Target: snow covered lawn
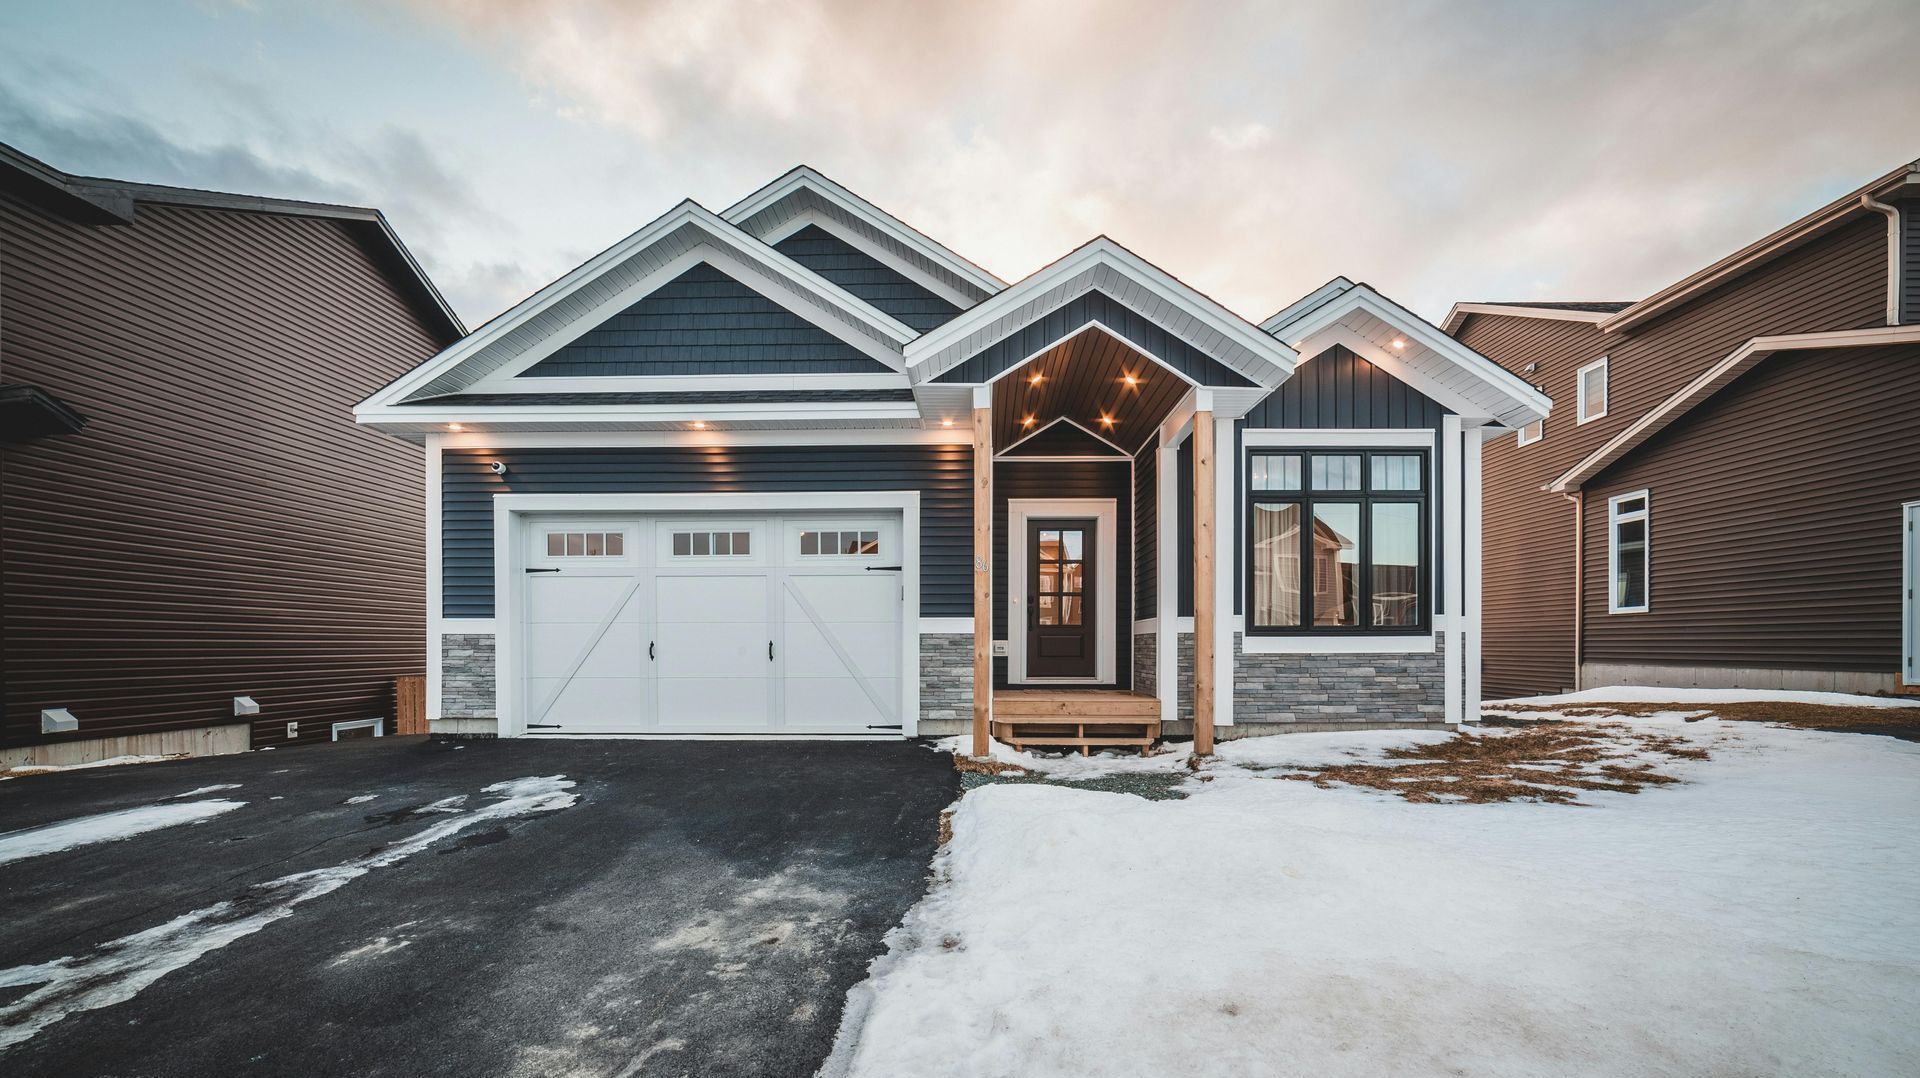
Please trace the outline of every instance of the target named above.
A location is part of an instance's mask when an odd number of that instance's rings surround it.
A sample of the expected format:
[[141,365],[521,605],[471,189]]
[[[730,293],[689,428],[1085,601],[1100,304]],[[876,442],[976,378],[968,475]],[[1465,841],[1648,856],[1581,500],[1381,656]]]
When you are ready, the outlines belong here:
[[[1677,738],[1710,758],[1660,757],[1659,770],[1681,781],[1631,794],[1580,790],[1578,803],[1414,803],[1378,790],[1278,779],[1278,767],[1375,762],[1390,748],[1445,740],[1436,733],[1305,734],[1226,743],[1185,800],[1157,801],[1050,785],[990,785],[961,799],[931,894],[911,912],[867,981],[854,989],[829,1074],[895,1075],[1920,1074],[1920,837],[1920,743],[1669,714],[1628,718],[1634,732]],[[1180,768],[1183,759],[1061,765],[1066,773],[1091,767]]]

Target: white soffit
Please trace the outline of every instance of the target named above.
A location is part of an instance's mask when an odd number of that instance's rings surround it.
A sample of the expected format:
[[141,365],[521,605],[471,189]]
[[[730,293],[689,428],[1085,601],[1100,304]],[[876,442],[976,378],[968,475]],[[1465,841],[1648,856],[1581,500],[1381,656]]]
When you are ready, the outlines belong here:
[[1272,388],[1290,375],[1298,357],[1293,349],[1104,236],[1098,238],[908,344],[904,350],[908,371],[917,383],[928,381],[1091,290],[1101,292],[1258,385]]
[[598,323],[608,304],[671,265],[684,262],[703,250],[726,262],[728,272],[747,272],[745,284],[762,291],[886,365],[900,369],[899,349],[915,332],[688,200],[504,313],[367,399],[365,407],[382,407],[410,399],[458,392],[537,348],[567,342]]
[[1343,345],[1463,417],[1494,419],[1513,429],[1547,416],[1552,400],[1528,383],[1367,286],[1337,279],[1263,322],[1263,328],[1292,343],[1304,357],[1315,355],[1334,345]]

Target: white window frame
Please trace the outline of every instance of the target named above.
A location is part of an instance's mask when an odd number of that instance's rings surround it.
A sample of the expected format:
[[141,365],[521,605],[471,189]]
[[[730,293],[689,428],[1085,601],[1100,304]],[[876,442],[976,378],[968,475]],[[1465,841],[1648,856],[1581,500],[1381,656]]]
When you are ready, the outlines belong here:
[[[1577,405],[1576,424],[1581,425],[1605,417],[1608,413],[1608,408],[1610,397],[1610,383],[1609,356],[1603,357],[1580,368],[1576,374]],[[1598,368],[1602,373],[1599,411],[1588,414],[1587,373]]]
[[[1608,499],[1608,575],[1606,584],[1608,597],[1608,613],[1613,614],[1645,613],[1651,609],[1651,503],[1649,489],[1620,494]],[[1637,521],[1643,524],[1644,597],[1641,605],[1623,606],[1618,604],[1619,554],[1617,535],[1619,523]],[[1622,513],[1619,507],[1621,503],[1636,499],[1642,500],[1642,509]]]
[[[1544,436],[1544,418],[1524,425],[1516,431],[1516,441],[1518,446],[1527,446],[1541,441]],[[1536,428],[1536,433],[1529,438],[1527,432],[1529,428]]]
[[372,737],[384,737],[384,718],[369,718],[371,719],[350,720],[333,722],[330,729],[332,742],[340,740],[342,732],[370,728],[374,731]]

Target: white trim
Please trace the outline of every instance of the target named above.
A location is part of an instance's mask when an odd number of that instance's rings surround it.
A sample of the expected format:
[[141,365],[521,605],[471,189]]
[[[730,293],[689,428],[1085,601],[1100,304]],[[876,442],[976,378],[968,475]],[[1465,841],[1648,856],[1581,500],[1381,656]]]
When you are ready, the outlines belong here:
[[[1582,425],[1607,416],[1610,397],[1610,383],[1609,356],[1604,355],[1598,359],[1582,366],[1576,371],[1576,394],[1577,398],[1576,425]],[[1589,397],[1587,389],[1587,373],[1597,369],[1602,373],[1600,394],[1601,398],[1599,411],[1589,414],[1588,409]]]
[[1355,283],[1344,276],[1337,276],[1327,283],[1312,291],[1260,322],[1259,327],[1264,331],[1277,336],[1283,335],[1285,328],[1326,303],[1346,293],[1355,287]]
[[[1650,611],[1652,574],[1651,568],[1651,504],[1649,487],[1609,497],[1608,503],[1607,534],[1607,556],[1608,572],[1606,581],[1608,614],[1646,613]],[[1633,606],[1622,606],[1617,603],[1619,564],[1617,544],[1617,530],[1619,523],[1637,521],[1643,523],[1643,603]],[[1639,498],[1643,503],[1641,510],[1622,513],[1619,509],[1619,503]]]
[[683,741],[786,742],[805,741],[836,742],[896,742],[900,740],[899,735],[881,734],[830,733],[704,733],[700,734],[646,733],[553,733],[542,731],[527,736],[541,740]]
[[1168,723],[1177,721],[1180,690],[1177,659],[1178,633],[1178,577],[1180,564],[1178,554],[1178,448],[1169,444],[1163,426],[1160,445],[1156,450],[1156,617],[1155,690],[1161,704],[1161,720]]
[[424,438],[424,512],[426,644],[425,714],[429,721],[441,718],[442,688],[442,665],[445,600],[443,582],[442,516],[444,503],[443,478],[442,435],[430,434]]
[[1443,416],[1440,440],[1443,496],[1440,517],[1444,537],[1441,569],[1447,615],[1445,652],[1443,658],[1443,680],[1445,696],[1444,721],[1455,724],[1477,717],[1467,713],[1464,706],[1465,676],[1464,617],[1460,615],[1464,593],[1464,566],[1461,551],[1464,544],[1463,427],[1460,415]]
[[1920,685],[1920,500],[1905,502],[1902,507],[1903,542],[1902,547],[1902,627],[1903,683],[1910,686]]
[[[1117,678],[1117,579],[1125,569],[1117,563],[1117,498],[1007,499],[1007,571],[1008,681],[1010,686],[1039,685],[1113,684]],[[1026,579],[1027,571],[1026,524],[1033,517],[1086,518],[1096,520],[1096,594],[1095,629],[1096,669],[1094,678],[1030,678],[1026,672]]]
[[1461,441],[1463,482],[1460,493],[1463,500],[1463,540],[1460,545],[1463,585],[1459,607],[1463,630],[1464,699],[1463,712],[1466,721],[1478,721],[1482,696],[1483,656],[1483,581],[1484,525],[1483,440],[1473,430],[1464,431]]
[[974,628],[973,617],[921,617],[919,631],[921,635],[942,635],[947,634],[972,635]]
[[[1523,425],[1516,430],[1516,446],[1525,446],[1537,443],[1544,438],[1544,418]],[[1529,428],[1536,428],[1533,437],[1528,437],[1527,433]]]
[[1429,428],[1388,429],[1378,428],[1349,428],[1337,429],[1315,428],[1247,428],[1242,433],[1243,444],[1249,447],[1266,446],[1391,447],[1418,447],[1430,449],[1435,445],[1435,431]]
[[573,447],[608,448],[670,446],[802,445],[878,444],[883,445],[971,444],[971,431],[957,427],[943,428],[711,430],[632,431],[622,432],[556,431],[545,432],[469,431],[439,435],[446,448],[550,448]]
[[[1413,367],[1402,354],[1391,352],[1343,324],[1321,330],[1300,345],[1308,363],[1334,345],[1345,347],[1393,378],[1404,383],[1453,412],[1465,416],[1487,416],[1491,410],[1482,402],[1473,399],[1455,387],[1440,382],[1430,375]],[[1548,409],[1542,408],[1524,414],[1544,416]]]
[[[722,374],[669,376],[646,375],[623,376],[619,375],[520,378],[496,383],[497,372],[486,376],[456,393],[507,393],[531,395],[543,393],[717,392],[895,389],[911,389],[908,380],[896,371],[855,374],[798,373]],[[416,405],[432,402],[436,397],[418,398]]]
[[480,618],[474,617],[441,617],[432,619],[438,621],[437,630],[442,633],[452,635],[497,635],[498,619],[493,617]]
[[384,725],[384,718],[367,718],[369,719],[347,720],[332,722],[330,726],[331,737],[329,741],[339,741],[342,730],[373,729],[376,738],[385,736]]
[[[979,301],[979,297],[966,293],[857,231],[849,228],[839,220],[813,209],[807,209],[783,221],[759,238],[772,247],[807,227],[816,227],[933,293],[940,298],[964,311]],[[1002,285],[986,291],[997,291]]]
[[1616,312],[1599,312],[1526,306],[1513,304],[1461,302],[1454,304],[1441,324],[1441,329],[1451,335],[1457,331],[1468,315],[1485,314],[1519,318],[1580,322],[1597,325],[1610,319]]
[[876,513],[899,512],[901,519],[901,615],[900,664],[902,736],[916,736],[920,710],[919,650],[920,646],[920,493],[916,491],[864,491],[860,492],[526,494],[506,493],[493,495],[494,590],[497,621],[495,695],[498,737],[524,736],[527,732],[519,698],[521,626],[524,617],[522,591],[526,553],[521,524],[526,515],[556,512],[605,514],[719,512],[759,513],[797,511],[855,510]]
[[[1033,431],[1022,436],[994,454],[995,460],[1034,461],[1055,459],[1068,460],[1116,460],[1122,458],[1131,458],[1131,454],[1122,447],[1068,416],[1061,415],[1038,427]],[[1114,456],[1067,455],[1055,458],[1038,456],[1009,457],[1017,447],[1061,423],[1067,423],[1114,450]]]
[[1242,653],[1251,655],[1270,654],[1399,654],[1432,653],[1435,649],[1435,633],[1383,636],[1357,636],[1323,634],[1319,636],[1245,636],[1242,642]]
[[754,216],[799,190],[810,190],[877,230],[888,235],[989,294],[997,293],[1007,287],[1000,279],[810,167],[801,166],[767,184],[723,211],[721,218],[736,225]]
[[1779,351],[1880,346],[1920,342],[1920,324],[1857,330],[1759,337],[1751,338],[1544,487],[1555,494],[1573,489],[1672,423],[1765,358]]

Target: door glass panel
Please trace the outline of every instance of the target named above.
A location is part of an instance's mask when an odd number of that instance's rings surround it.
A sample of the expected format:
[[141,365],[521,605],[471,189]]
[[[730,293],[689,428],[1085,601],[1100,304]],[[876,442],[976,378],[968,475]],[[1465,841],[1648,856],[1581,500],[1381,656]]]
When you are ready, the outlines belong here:
[[1072,596],[1066,596],[1061,599],[1061,615],[1060,624],[1068,626],[1081,626],[1084,609],[1084,599]]
[[1360,509],[1358,503],[1321,503],[1314,506],[1314,525],[1310,539],[1312,566],[1314,625],[1343,627],[1358,625],[1358,560]]
[[1038,624],[1045,626],[1058,625],[1058,600],[1056,596],[1044,595],[1038,598],[1037,602],[1038,606],[1037,615]]
[[1262,627],[1299,627],[1301,619],[1300,526],[1301,508],[1298,504],[1256,505],[1254,509],[1253,564],[1255,625]]
[[1068,530],[1061,533],[1064,546],[1064,557],[1069,560],[1079,561],[1084,559],[1084,532],[1079,530]]
[[1056,561],[1060,559],[1061,534],[1058,530],[1044,530],[1039,533],[1038,553],[1041,561]]
[[1041,593],[1057,593],[1060,589],[1060,572],[1057,566],[1049,564],[1041,567],[1039,571],[1037,591]]
[[1061,565],[1061,585],[1059,590],[1065,593],[1077,594],[1085,591],[1084,563],[1070,562]]
[[1419,596],[1419,550],[1420,546],[1419,507],[1411,503],[1377,503],[1372,506],[1371,561],[1371,624],[1378,626],[1412,626],[1418,624]]

